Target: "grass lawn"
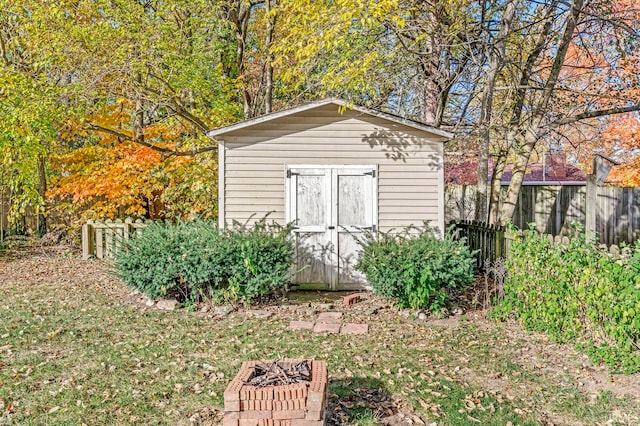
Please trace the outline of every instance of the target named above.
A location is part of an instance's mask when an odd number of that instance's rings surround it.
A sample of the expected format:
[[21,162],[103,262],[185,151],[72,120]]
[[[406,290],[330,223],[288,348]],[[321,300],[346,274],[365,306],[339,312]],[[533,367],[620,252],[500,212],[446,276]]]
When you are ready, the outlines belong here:
[[221,318],[205,313],[180,311],[166,312],[131,303],[130,291],[106,272],[105,264],[41,252],[19,258],[0,258],[0,424],[220,424],[224,389],[244,360],[292,357],[306,357],[326,360],[329,367],[331,424],[436,424],[441,425],[640,424],[640,376],[611,376],[602,367],[592,365],[572,348],[556,345],[537,334],[526,333],[516,324],[491,324],[481,314],[436,321],[422,321],[401,315],[397,310],[372,297],[350,308],[339,306],[348,321],[369,323],[370,333],[360,336],[324,335],[286,329],[290,319],[312,319],[293,305],[260,308],[274,312],[269,319],[254,318],[243,309]]

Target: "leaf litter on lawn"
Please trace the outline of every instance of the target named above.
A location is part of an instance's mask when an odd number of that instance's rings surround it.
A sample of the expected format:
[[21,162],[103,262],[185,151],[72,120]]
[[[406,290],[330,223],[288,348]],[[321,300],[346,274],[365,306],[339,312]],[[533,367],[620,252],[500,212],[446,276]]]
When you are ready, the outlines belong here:
[[404,315],[384,301],[367,294],[361,303],[348,307],[335,303],[334,309],[344,313],[344,321],[370,324],[369,334],[356,336],[327,335],[285,328],[291,319],[310,320],[317,305],[302,309],[293,301],[259,307],[273,314],[267,319],[254,318],[241,309],[222,318],[206,313],[180,311],[166,312],[150,309],[131,298],[131,292],[109,273],[109,263],[98,261],[82,261],[62,254],[32,255],[0,259],[0,401],[3,407],[0,423],[60,423],[127,423],[218,424],[221,418],[223,389],[245,360],[305,357],[328,360],[330,379],[330,419],[336,424],[539,424],[602,424],[610,420],[622,424],[638,424],[637,377],[611,376],[592,365],[571,348],[546,342],[543,335],[524,332],[516,323],[494,324],[485,320],[482,312],[441,320],[422,321]]

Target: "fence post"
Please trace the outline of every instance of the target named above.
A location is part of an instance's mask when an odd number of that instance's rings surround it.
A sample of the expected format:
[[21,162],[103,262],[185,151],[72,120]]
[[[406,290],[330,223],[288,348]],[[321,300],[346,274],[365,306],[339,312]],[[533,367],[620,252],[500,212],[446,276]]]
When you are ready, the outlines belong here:
[[116,219],[114,227],[114,250],[112,253],[112,258],[115,258],[120,250],[121,244],[124,237],[124,224],[121,219]]
[[97,226],[95,230],[96,230],[95,234],[96,238],[96,256],[99,260],[104,258],[104,244],[103,231],[102,224],[99,225],[101,226]]
[[497,224],[496,229],[496,258],[502,258],[504,259],[506,255],[505,250],[505,227]]
[[128,241],[130,237],[130,233],[134,232],[133,231],[132,220],[129,216],[125,219],[124,226],[124,241]]
[[93,221],[89,220],[84,224],[82,226],[82,254],[83,260],[88,260],[93,253],[94,249],[93,229],[92,225]]
[[113,246],[113,231],[112,227],[113,221],[109,219],[105,220],[106,227],[104,231],[105,237],[105,258],[112,258]]
[[136,219],[135,224],[134,222],[133,226],[135,230],[135,235],[136,237],[140,237],[142,234],[142,230],[145,226],[145,222],[140,219]]
[[585,231],[589,239],[590,238],[595,238],[596,232],[597,199],[597,191],[596,174],[589,174],[587,177],[586,193],[585,208]]

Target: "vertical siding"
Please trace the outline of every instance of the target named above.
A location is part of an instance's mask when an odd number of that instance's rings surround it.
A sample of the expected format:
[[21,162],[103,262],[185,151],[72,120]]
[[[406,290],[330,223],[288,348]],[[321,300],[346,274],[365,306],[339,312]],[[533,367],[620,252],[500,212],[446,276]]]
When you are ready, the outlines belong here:
[[378,224],[382,232],[411,225],[419,225],[426,220],[437,226],[444,221],[440,195],[442,174],[442,138],[379,118],[348,111],[339,116],[336,105],[328,105],[233,132],[225,137],[224,187],[221,194],[226,222],[247,222],[267,216],[281,223],[285,222],[285,182],[287,165],[378,165]]

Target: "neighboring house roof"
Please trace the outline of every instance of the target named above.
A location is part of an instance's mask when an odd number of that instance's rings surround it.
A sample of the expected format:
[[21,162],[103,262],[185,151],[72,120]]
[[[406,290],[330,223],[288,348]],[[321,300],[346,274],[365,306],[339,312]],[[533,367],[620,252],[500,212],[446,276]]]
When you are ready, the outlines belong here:
[[339,107],[344,107],[368,115],[381,118],[419,130],[427,132],[449,139],[455,136],[451,133],[438,128],[392,114],[364,107],[358,106],[341,99],[330,98],[322,100],[311,102],[295,107],[283,110],[262,116],[246,120],[230,125],[218,128],[207,133],[209,137],[214,138],[239,130],[305,111],[333,104]]
[[[558,165],[558,167],[564,167],[564,171],[560,172],[557,168],[547,166],[545,172],[545,164],[541,163],[533,163],[528,165],[523,184],[536,185],[565,185],[586,184],[586,174],[575,166],[568,164]],[[454,163],[445,161],[445,184],[475,185],[477,182],[477,160],[463,160],[465,161]],[[508,185],[512,177],[512,166],[508,165],[505,170],[501,180],[501,184]],[[489,168],[489,177],[490,179],[494,166],[493,162],[490,161]]]

